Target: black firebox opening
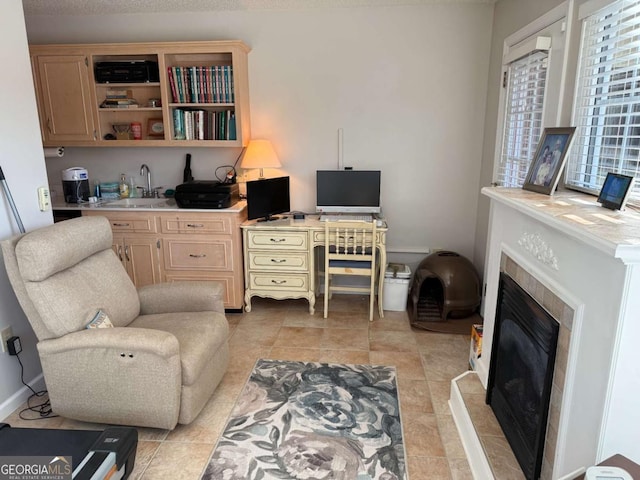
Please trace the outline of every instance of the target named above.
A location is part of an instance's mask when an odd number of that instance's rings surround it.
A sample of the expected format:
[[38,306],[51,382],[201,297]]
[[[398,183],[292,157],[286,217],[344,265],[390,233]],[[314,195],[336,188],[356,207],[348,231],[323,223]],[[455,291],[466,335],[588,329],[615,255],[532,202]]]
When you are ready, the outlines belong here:
[[559,327],[554,318],[505,273],[500,273],[498,302],[488,382],[486,402],[491,406],[520,465],[526,478],[530,480],[538,480],[541,470]]

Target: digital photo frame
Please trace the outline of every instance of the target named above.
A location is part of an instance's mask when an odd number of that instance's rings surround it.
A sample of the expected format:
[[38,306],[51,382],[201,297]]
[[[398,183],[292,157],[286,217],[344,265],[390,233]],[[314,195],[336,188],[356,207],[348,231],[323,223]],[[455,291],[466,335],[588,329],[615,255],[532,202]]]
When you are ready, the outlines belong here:
[[601,203],[602,207],[614,210],[623,210],[633,185],[634,177],[608,172],[598,197],[597,201]]

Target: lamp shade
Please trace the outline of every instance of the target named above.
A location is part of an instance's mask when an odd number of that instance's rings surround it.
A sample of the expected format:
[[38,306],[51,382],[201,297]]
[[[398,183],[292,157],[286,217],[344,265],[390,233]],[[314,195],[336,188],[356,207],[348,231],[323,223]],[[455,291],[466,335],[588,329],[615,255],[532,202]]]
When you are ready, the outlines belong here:
[[251,140],[242,157],[240,168],[251,169],[260,168],[260,178],[263,178],[263,168],[277,168],[282,166],[277,155],[270,141],[268,140]]

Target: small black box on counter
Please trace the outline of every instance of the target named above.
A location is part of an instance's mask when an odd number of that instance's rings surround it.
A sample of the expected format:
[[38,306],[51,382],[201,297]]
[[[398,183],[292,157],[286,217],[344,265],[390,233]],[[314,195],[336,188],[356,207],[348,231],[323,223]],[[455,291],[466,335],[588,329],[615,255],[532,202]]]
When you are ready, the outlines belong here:
[[216,181],[199,180],[185,183],[178,185],[175,190],[175,198],[177,205],[181,208],[204,209],[218,209],[229,208],[239,201],[239,184],[223,183]]

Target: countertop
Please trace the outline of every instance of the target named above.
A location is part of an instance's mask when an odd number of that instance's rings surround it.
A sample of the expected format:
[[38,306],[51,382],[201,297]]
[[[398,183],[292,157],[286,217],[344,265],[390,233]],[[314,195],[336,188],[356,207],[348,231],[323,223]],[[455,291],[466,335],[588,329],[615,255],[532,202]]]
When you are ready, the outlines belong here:
[[191,209],[179,208],[173,198],[132,198],[129,199],[102,201],[95,203],[88,202],[79,204],[57,203],[52,204],[52,210],[70,210],[81,211],[85,210],[126,211],[170,211],[193,212],[201,212],[238,213],[242,211],[246,208],[246,200],[241,200],[229,208],[221,209]]

